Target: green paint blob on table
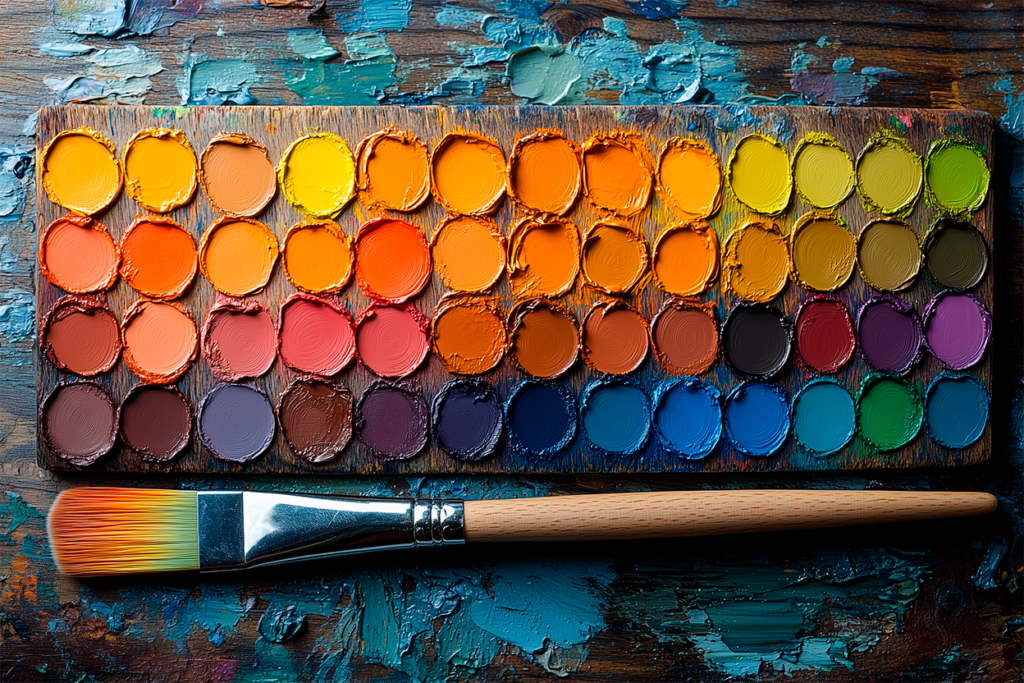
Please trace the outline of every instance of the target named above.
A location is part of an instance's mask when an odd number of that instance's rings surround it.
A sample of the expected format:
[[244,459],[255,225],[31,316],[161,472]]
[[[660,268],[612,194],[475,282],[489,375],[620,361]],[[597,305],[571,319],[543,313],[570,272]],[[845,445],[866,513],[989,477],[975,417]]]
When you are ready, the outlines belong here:
[[923,417],[922,401],[916,391],[902,379],[870,376],[862,385],[858,397],[858,416],[861,433],[865,440],[879,450],[890,451],[905,445],[916,436],[920,429]]
[[988,190],[990,175],[981,151],[972,143],[962,140],[939,140],[931,146],[926,163],[926,177],[930,199],[942,208],[957,213],[973,211],[979,208],[983,202]]

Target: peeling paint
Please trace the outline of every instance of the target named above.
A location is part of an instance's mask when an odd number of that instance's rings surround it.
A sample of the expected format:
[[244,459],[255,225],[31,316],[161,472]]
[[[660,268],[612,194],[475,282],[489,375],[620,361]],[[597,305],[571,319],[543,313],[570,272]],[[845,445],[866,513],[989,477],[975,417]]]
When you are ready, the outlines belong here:
[[382,31],[401,31],[407,27],[412,4],[412,0],[360,0],[359,9],[353,13],[337,15],[336,20],[342,31],[353,33],[361,31],[369,32]]
[[350,58],[343,62],[331,59],[303,60],[300,71],[296,72],[292,63],[280,63],[286,69],[285,80],[288,88],[301,97],[306,105],[375,105],[387,98],[386,90],[395,84],[396,59],[383,34],[369,33],[345,37],[346,50]]
[[54,7],[54,23],[57,29],[81,35],[97,35],[107,37],[123,37],[129,35],[166,35],[170,27],[179,22],[197,16],[205,6],[205,0],[56,0]]
[[0,222],[19,219],[25,211],[26,191],[26,184],[32,180],[31,170],[33,161],[32,153],[23,147],[0,146]]
[[340,54],[325,38],[322,29],[294,29],[287,31],[289,48],[296,54],[305,59],[313,60],[320,59],[328,59]]
[[96,48],[86,44],[75,42],[55,42],[52,41],[40,43],[40,53],[46,55],[61,59],[84,55],[93,52]]
[[0,334],[7,343],[22,341],[33,336],[35,329],[35,307],[33,293],[12,289],[0,292]]
[[135,45],[129,45],[123,48],[98,50],[85,59],[90,64],[85,75],[78,74],[67,77],[45,77],[44,82],[56,95],[59,103],[79,102],[141,104],[154,85],[150,77],[164,70],[161,60],[149,56],[145,51]]
[[184,59],[183,73],[176,78],[176,86],[181,98],[181,105],[236,105],[241,106],[254,104],[257,100],[250,92],[250,88],[260,83],[260,78],[255,66],[244,59],[212,59],[206,56],[187,53]]

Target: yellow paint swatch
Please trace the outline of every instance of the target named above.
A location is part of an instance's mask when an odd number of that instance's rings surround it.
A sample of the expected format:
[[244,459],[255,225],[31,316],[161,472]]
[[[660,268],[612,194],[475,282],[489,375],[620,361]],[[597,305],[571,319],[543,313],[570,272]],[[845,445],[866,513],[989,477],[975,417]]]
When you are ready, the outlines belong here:
[[703,141],[687,138],[675,138],[667,142],[659,159],[658,183],[674,206],[684,214],[705,218],[714,213],[720,207],[722,191],[722,176],[719,161],[711,147]]
[[191,144],[182,130],[159,128],[141,130],[126,145],[124,151],[125,184],[129,196],[146,209],[160,213],[166,213],[188,202],[198,186],[197,171],[198,163]]
[[42,154],[41,182],[51,202],[62,206],[79,215],[93,215],[100,212],[115,200],[122,186],[122,171],[113,142],[89,127],[61,132],[47,145]]
[[852,274],[856,261],[856,251],[855,238],[839,217],[828,213],[812,212],[798,219],[790,238],[794,280],[803,288],[818,291],[832,291],[843,285]]
[[788,205],[793,185],[788,153],[785,146],[770,137],[754,134],[743,138],[734,149],[729,160],[727,175],[730,187],[738,200],[755,212],[771,215],[781,213]]
[[878,209],[884,214],[904,216],[910,213],[923,186],[923,170],[921,158],[910,146],[907,141],[888,131],[881,131],[873,136],[860,155],[857,165],[857,189],[866,210]]
[[817,132],[809,132],[796,146],[793,157],[793,175],[796,192],[804,202],[819,208],[831,208],[843,202],[849,195],[853,188],[855,179],[853,162],[849,154],[831,135]]
[[279,183],[286,198],[299,212],[311,216],[326,218],[338,215],[354,195],[356,180],[356,164],[347,143],[340,137],[330,132],[307,134],[295,140],[286,150],[282,157],[278,172]]

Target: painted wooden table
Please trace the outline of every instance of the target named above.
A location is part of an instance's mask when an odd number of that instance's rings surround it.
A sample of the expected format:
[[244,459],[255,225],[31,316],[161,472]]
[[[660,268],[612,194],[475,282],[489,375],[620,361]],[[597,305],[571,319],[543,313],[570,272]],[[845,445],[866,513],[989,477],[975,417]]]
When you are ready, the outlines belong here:
[[[1024,473],[1024,387],[1021,380],[1024,90],[1020,40],[1024,12],[1017,2],[913,4],[751,3],[741,0],[643,0],[558,3],[543,0],[411,3],[407,0],[319,1],[141,0],[126,14],[123,0],[11,1],[0,10],[0,436],[0,681],[552,680],[798,680],[871,681],[1020,680],[1023,665],[1021,478]],[[999,120],[992,185],[1000,247],[995,254],[997,373],[1007,378],[993,398],[993,458],[987,464],[957,470],[797,476],[676,475],[664,477],[223,478],[119,479],[51,474],[36,467],[33,274],[37,233],[33,217],[33,113],[40,105],[71,101],[163,105],[172,119],[177,107],[200,104],[723,104],[740,121],[751,104],[974,108],[991,112]],[[469,498],[656,489],[782,487],[981,489],[1001,497],[1000,513],[983,519],[784,535],[630,544],[500,548],[367,557],[205,580],[166,577],[80,583],[57,576],[47,550],[44,516],[55,494],[68,486],[113,482],[202,488],[231,486],[327,493],[460,495]]]

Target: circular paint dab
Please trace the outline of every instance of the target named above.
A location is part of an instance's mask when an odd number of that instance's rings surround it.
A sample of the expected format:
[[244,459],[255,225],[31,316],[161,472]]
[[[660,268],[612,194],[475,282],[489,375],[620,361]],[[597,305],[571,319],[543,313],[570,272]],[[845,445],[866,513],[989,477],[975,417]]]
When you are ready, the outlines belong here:
[[972,444],[982,436],[988,421],[990,399],[983,386],[972,376],[954,376],[943,373],[938,376],[927,389],[925,400],[925,419],[927,432],[933,440],[948,448],[964,448]]
[[699,224],[683,224],[670,227],[661,233],[654,247],[652,259],[655,277],[660,288],[673,295],[683,297],[698,295],[707,289],[718,274],[718,252],[719,246],[716,233],[707,223]]
[[571,209],[580,192],[582,173],[582,154],[579,145],[567,138],[560,131],[540,130],[527,136],[517,139],[508,163],[508,192],[513,199],[526,208],[546,213],[565,214]]
[[641,154],[642,142],[635,134],[623,133],[597,133],[583,144],[584,192],[593,206],[621,216],[631,216],[643,210],[648,204],[652,183],[652,175]]
[[447,296],[439,303],[432,327],[432,347],[435,354],[446,368],[452,373],[470,375],[484,373],[497,366],[504,354],[507,343],[507,332],[498,306],[491,300],[464,295]]
[[759,304],[740,303],[729,313],[722,326],[722,345],[725,359],[732,371],[743,379],[768,380],[781,372],[789,360],[792,342],[792,325],[783,313],[771,306]]
[[794,280],[806,289],[817,291],[833,291],[846,283],[852,274],[856,261],[856,249],[855,238],[839,217],[826,214],[810,213],[798,220],[790,237]]
[[681,377],[661,384],[655,392],[653,421],[655,432],[663,448],[688,459],[701,459],[710,454],[718,444],[722,433],[722,419],[721,394],[717,388],[706,381],[691,377]]
[[723,421],[728,439],[737,450],[751,456],[768,456],[778,451],[787,439],[790,426],[790,413],[785,392],[781,387],[773,384],[745,383],[736,387],[728,396],[723,416]]
[[580,238],[578,229],[571,220],[552,216],[534,219],[528,218],[519,223],[512,232],[510,239],[508,264],[510,285],[517,298],[539,296],[561,296],[572,288],[579,272],[580,252]]
[[599,223],[588,232],[584,241],[582,251],[582,272],[587,283],[609,294],[621,294],[629,291],[641,280],[647,268],[648,262],[646,242],[642,235],[636,233],[630,228],[610,223]]
[[180,129],[152,128],[141,131],[129,140],[124,149],[125,186],[129,196],[145,209],[159,213],[166,213],[188,202],[197,188],[197,160],[191,144]]
[[869,365],[879,371],[897,374],[905,373],[921,358],[924,338],[919,317],[911,305],[897,299],[879,298],[868,301],[861,310],[858,322],[858,335],[861,353]]
[[491,213],[498,206],[504,193],[506,164],[502,150],[493,139],[472,133],[451,133],[442,138],[435,147],[431,159],[431,178],[434,197],[448,213],[468,215]]
[[944,287],[959,290],[971,289],[980,282],[987,270],[989,259],[989,250],[982,235],[973,225],[966,223],[952,223],[940,221],[928,237],[924,246],[926,266],[934,281]]
[[506,267],[506,246],[504,238],[493,219],[477,216],[454,216],[442,220],[431,239],[433,260],[445,286],[454,291],[473,293],[488,291],[498,280]]
[[460,460],[473,462],[492,457],[500,444],[504,423],[500,401],[493,386],[484,382],[468,379],[455,379],[446,383],[434,399],[431,412],[434,438],[446,453]]
[[983,203],[988,191],[990,176],[984,156],[975,144],[963,138],[943,139],[932,143],[925,161],[925,175],[930,199],[941,207],[953,213],[976,211]]
[[356,343],[360,360],[372,371],[380,376],[394,378],[403,377],[412,373],[424,362],[429,350],[429,320],[410,304],[403,306],[371,304],[360,316],[356,324]]
[[191,283],[197,270],[196,246],[191,234],[173,220],[160,216],[136,217],[122,238],[120,245],[121,256],[120,275],[136,291],[151,298],[168,299],[180,296]]
[[175,381],[183,375],[197,355],[198,337],[192,315],[177,303],[140,300],[132,305],[124,315],[121,331],[125,362],[129,369],[146,383],[165,384]]
[[257,388],[242,384],[217,384],[206,396],[199,410],[198,423],[199,436],[203,444],[219,459],[240,463],[249,461],[266,451],[274,439],[276,423],[272,406],[265,394]]
[[853,189],[855,177],[853,162],[849,154],[830,134],[811,132],[798,142],[794,151],[792,165],[795,190],[803,201],[818,208],[827,209],[837,206],[849,196]]
[[851,317],[843,303],[833,298],[820,296],[804,302],[796,314],[795,331],[797,360],[800,365],[811,371],[827,374],[836,373],[850,361],[855,350],[856,342]]
[[71,293],[82,293],[99,292],[110,288],[117,279],[120,254],[118,247],[103,224],[91,218],[71,215],[56,219],[44,231],[40,239],[39,256],[39,271],[53,284]]
[[387,461],[409,459],[419,453],[426,445],[428,437],[428,412],[426,403],[418,387],[405,384],[393,385],[378,381],[371,384],[363,393],[358,403],[358,423],[360,439],[380,458]]
[[708,371],[718,357],[719,334],[712,308],[681,303],[669,300],[652,322],[652,335],[655,353],[664,370],[674,375],[698,375]]
[[93,463],[112,449],[116,440],[117,430],[117,408],[107,391],[99,385],[92,382],[76,382],[56,386],[44,400],[40,408],[39,424],[43,439],[58,456],[76,466],[86,466]]
[[354,158],[347,144],[341,137],[329,132],[322,132],[303,136],[292,142],[283,154],[278,171],[278,181],[287,200],[301,213],[314,217],[329,218],[338,215],[355,194],[356,169]]
[[229,296],[240,297],[256,293],[265,287],[269,281],[279,254],[277,239],[267,226],[255,220],[240,218],[223,218],[211,225],[202,237],[200,245],[200,268],[204,276],[216,290]]
[[718,210],[722,197],[722,174],[717,156],[706,142],[690,138],[673,138],[667,142],[660,155],[658,171],[658,183],[676,209],[686,215],[707,218]]
[[515,387],[506,404],[506,422],[509,432],[509,445],[514,450],[537,456],[551,456],[565,449],[574,437],[577,430],[575,402],[571,394],[562,386],[547,384],[526,380]]
[[360,287],[368,297],[393,303],[402,303],[419,293],[429,281],[431,271],[429,247],[419,228],[402,220],[386,218],[376,218],[361,226],[355,241],[356,257],[356,277]]
[[160,462],[169,461],[185,449],[191,437],[192,419],[192,409],[187,399],[175,388],[149,385],[137,385],[126,396],[119,411],[121,439],[130,449],[144,459]]
[[793,425],[794,435],[798,443],[811,452],[818,455],[829,455],[838,451],[848,444],[856,431],[856,418],[854,401],[847,390],[834,381],[821,379],[813,381],[803,388],[794,401],[793,406]]
[[791,266],[788,243],[776,225],[767,221],[754,221],[732,232],[726,240],[723,250],[722,267],[725,287],[739,298],[757,302],[768,302],[780,294],[788,282]]
[[874,376],[866,378],[858,391],[857,404],[857,413],[861,434],[869,444],[881,451],[891,451],[907,444],[916,436],[921,427],[923,415],[921,399],[911,385],[903,380],[887,377]]
[[904,223],[890,220],[882,220],[869,223],[860,234],[857,241],[857,252],[858,266],[862,277],[867,284],[877,290],[889,292],[901,291],[911,286],[919,273],[922,257],[916,233]]
[[426,145],[414,134],[391,128],[372,134],[363,140],[357,151],[359,176],[359,190],[364,194],[366,203],[371,207],[407,212],[412,211],[422,204],[429,195],[430,183],[428,152]]
[[620,301],[598,303],[591,309],[583,323],[582,338],[582,353],[585,363],[596,371],[608,374],[626,374],[637,369],[646,357],[650,341],[649,325],[642,314]]
[[352,437],[354,425],[352,394],[348,387],[318,380],[298,379],[286,388],[279,400],[278,413],[282,434],[292,452],[305,461],[316,464],[331,461],[343,451]]
[[576,362],[580,348],[580,330],[577,322],[568,309],[552,302],[538,299],[522,303],[509,315],[512,322],[510,354],[521,370],[540,379],[553,379],[567,372]]
[[352,241],[337,223],[327,220],[305,222],[291,227],[285,237],[282,262],[286,277],[297,288],[314,294],[339,292],[347,285],[352,275],[355,255]]
[[59,133],[47,144],[42,154],[40,180],[50,201],[80,215],[93,215],[102,211],[116,199],[122,187],[122,166],[116,155],[114,143],[93,129],[84,127]]
[[924,313],[924,324],[925,338],[929,351],[949,370],[962,370],[972,366],[980,361],[988,345],[992,329],[992,319],[983,303],[974,296],[947,291],[936,295],[928,304]]
[[789,204],[793,181],[788,152],[783,144],[767,136],[754,134],[744,137],[733,150],[728,163],[727,178],[730,186],[738,201],[758,213],[773,215],[781,213]]
[[332,301],[301,293],[295,293],[289,297],[281,307],[279,338],[279,351],[282,361],[288,366],[298,371],[325,377],[336,375],[354,359],[356,352],[355,338],[352,315],[347,308]]
[[109,371],[117,362],[122,348],[118,324],[111,310],[102,302],[84,297],[68,296],[57,301],[46,315],[41,326],[40,349],[58,369],[88,377]]
[[902,215],[910,212],[922,188],[923,178],[921,158],[911,147],[907,141],[886,130],[873,135],[859,157],[857,164],[857,189],[867,209],[877,209],[886,215]]
[[581,401],[581,421],[588,440],[601,451],[615,455],[630,455],[637,452],[646,444],[650,429],[651,409],[649,400],[641,389],[626,381],[598,381],[593,382],[585,389]]
[[256,301],[226,300],[215,305],[210,311],[202,327],[202,353],[213,375],[220,380],[232,382],[247,378],[259,377],[268,371],[277,355],[277,333],[273,322],[266,308]]
[[231,216],[252,217],[262,212],[275,196],[277,187],[276,171],[269,157],[266,147],[247,134],[235,132],[215,135],[201,155],[199,179],[204,192],[211,205],[220,213]]

